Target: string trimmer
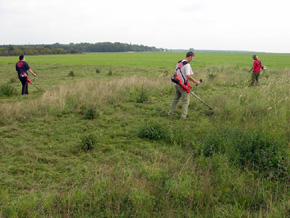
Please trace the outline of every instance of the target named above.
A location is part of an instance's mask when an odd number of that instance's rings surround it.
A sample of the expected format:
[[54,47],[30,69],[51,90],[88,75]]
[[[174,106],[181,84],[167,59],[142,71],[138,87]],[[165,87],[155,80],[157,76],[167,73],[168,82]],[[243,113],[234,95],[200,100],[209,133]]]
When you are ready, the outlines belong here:
[[[31,80],[31,79],[27,77],[27,82],[29,83],[39,90],[42,91],[42,90],[35,85]],[[32,79],[34,82],[35,77],[34,75],[34,78]]]
[[[203,100],[193,92],[192,93],[191,88],[193,87],[189,86],[189,83],[187,86],[182,83],[180,78],[178,74],[174,74],[174,76],[172,76],[171,81],[175,83],[183,88],[183,91],[187,91],[187,93],[190,93],[198,99],[204,104],[208,107],[211,109],[209,110],[213,110],[214,109],[210,106]],[[201,82],[202,82],[201,78],[200,81]]]

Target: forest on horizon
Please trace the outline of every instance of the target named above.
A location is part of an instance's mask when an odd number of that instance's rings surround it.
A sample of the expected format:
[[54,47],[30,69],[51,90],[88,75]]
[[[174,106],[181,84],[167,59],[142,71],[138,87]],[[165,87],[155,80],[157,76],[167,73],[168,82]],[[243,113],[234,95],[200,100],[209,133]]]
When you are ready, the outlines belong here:
[[63,44],[57,43],[51,44],[29,45],[0,45],[0,56],[17,56],[22,54],[27,55],[36,55],[57,54],[74,54],[92,52],[155,52],[166,51],[164,49],[142,45],[130,44],[117,42],[113,43],[109,42],[100,42],[98,43],[77,43]]

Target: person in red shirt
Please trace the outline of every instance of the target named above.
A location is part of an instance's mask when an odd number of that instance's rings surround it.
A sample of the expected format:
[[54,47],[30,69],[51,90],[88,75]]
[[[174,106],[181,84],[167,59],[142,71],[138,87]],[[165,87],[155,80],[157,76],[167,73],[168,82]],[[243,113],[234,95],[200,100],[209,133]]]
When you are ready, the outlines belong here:
[[19,58],[19,62],[16,63],[16,70],[18,73],[19,80],[21,81],[22,85],[22,95],[24,95],[28,94],[28,75],[27,71],[28,71],[35,76],[37,75],[31,70],[29,66],[25,61],[25,57],[24,55],[20,55]]
[[256,80],[256,85],[259,86],[259,78],[261,69],[263,69],[262,63],[261,62],[258,58],[258,56],[254,55],[251,57],[255,60],[254,61],[252,68],[248,71],[251,72],[252,72],[252,79],[251,86],[253,86]]

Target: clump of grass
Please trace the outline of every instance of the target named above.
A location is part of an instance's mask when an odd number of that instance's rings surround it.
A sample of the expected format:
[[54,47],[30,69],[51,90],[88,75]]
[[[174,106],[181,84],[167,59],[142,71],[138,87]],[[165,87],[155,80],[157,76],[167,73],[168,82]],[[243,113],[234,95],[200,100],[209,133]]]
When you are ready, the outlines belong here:
[[217,75],[214,73],[210,72],[208,75],[209,80],[211,80],[215,79]]
[[16,92],[15,88],[14,88],[10,85],[8,84],[4,84],[6,85],[1,85],[0,88],[0,96],[7,96],[9,97],[15,94]]
[[139,103],[143,103],[149,99],[149,97],[148,92],[144,89],[143,84],[139,90],[138,89],[138,94],[136,98],[136,102]]
[[85,112],[85,119],[92,120],[96,118],[97,116],[96,109],[94,108],[88,108]]
[[153,122],[155,123],[147,124],[145,124],[145,125],[139,128],[138,137],[141,138],[146,138],[152,140],[161,140],[165,142],[170,144],[182,146],[186,145],[187,140],[182,129],[178,127],[172,129],[170,128],[164,127],[162,124]]
[[161,124],[155,123],[151,123],[153,124],[147,124],[139,128],[138,137],[143,138],[147,138],[153,140],[159,140],[164,139],[166,138],[168,134],[168,130],[164,128]]
[[10,78],[9,82],[12,83],[16,83],[17,79],[15,78]]
[[113,74],[114,73],[110,70],[108,73],[109,76],[112,76]]
[[81,150],[86,151],[92,150],[96,143],[96,138],[93,134],[89,134],[84,136],[81,138]]
[[171,129],[169,130],[167,135],[166,136],[165,141],[171,144],[182,146],[184,146],[186,143],[186,138],[184,132],[185,131],[181,128],[179,127],[175,127],[177,128]]
[[68,75],[68,77],[75,77],[74,71],[71,70]]
[[101,72],[100,71],[97,67],[96,69],[96,72],[97,74]]

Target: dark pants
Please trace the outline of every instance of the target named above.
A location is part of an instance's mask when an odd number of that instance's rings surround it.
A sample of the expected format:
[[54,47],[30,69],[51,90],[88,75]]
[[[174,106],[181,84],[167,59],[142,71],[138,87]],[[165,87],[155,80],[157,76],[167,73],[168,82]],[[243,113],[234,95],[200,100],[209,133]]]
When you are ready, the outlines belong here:
[[27,78],[25,77],[20,77],[20,80],[22,84],[22,95],[28,94],[28,85]]
[[253,72],[252,75],[252,81],[251,86],[253,86],[256,80],[256,84],[258,87],[259,83],[259,79],[260,71],[258,72]]

